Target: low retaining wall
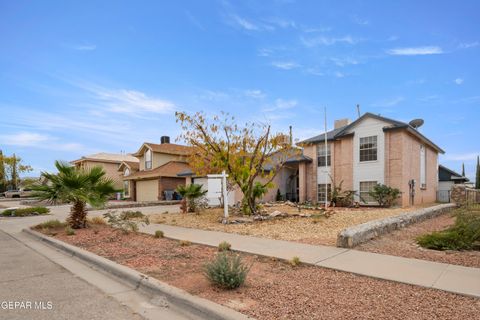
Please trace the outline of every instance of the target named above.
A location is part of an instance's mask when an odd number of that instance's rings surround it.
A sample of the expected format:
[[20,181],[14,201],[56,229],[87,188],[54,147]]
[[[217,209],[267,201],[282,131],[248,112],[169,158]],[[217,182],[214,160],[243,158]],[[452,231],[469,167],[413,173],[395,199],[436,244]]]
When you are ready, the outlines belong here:
[[397,216],[380,219],[358,225],[342,230],[337,237],[337,247],[351,248],[359,244],[370,240],[376,237],[407,226],[417,222],[438,216],[457,206],[454,204],[444,204],[422,209]]

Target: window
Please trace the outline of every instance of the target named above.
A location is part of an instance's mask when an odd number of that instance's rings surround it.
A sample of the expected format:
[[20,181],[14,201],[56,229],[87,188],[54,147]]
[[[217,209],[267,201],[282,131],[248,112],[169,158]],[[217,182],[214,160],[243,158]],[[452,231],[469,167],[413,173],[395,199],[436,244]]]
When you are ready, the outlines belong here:
[[151,169],[152,167],[152,157],[151,150],[149,149],[147,149],[145,153],[145,169]]
[[364,201],[368,203],[372,202],[376,202],[375,201],[369,194],[369,192],[373,190],[373,188],[377,185],[377,181],[362,181],[364,182],[360,182],[360,201]]
[[317,154],[318,166],[320,167],[324,167],[325,165],[330,166],[331,164],[331,150],[330,145],[329,143],[326,149],[324,142],[323,144],[319,144],[317,147]]
[[129,176],[130,175],[130,171],[127,167],[124,172],[124,176]]
[[[326,184],[328,185],[322,184],[318,184],[318,202],[325,202],[326,196],[325,192],[327,192],[327,201],[329,201],[331,197],[331,184]],[[327,189],[326,187],[327,185]]]
[[124,197],[129,197],[129,181],[124,181]]
[[420,147],[420,188],[422,189],[426,189],[426,152],[425,147],[426,146],[422,145]]
[[360,138],[360,162],[369,161],[373,161],[377,160],[377,136],[369,136],[371,137],[366,137]]

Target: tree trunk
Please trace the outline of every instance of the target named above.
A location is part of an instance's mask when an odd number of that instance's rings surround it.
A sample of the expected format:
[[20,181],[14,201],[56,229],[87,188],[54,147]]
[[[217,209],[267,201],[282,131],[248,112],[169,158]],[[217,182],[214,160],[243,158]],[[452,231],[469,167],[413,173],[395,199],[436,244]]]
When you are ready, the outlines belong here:
[[250,186],[246,188],[247,189],[243,192],[244,196],[244,197],[242,201],[242,210],[244,214],[248,215],[252,215],[256,213],[256,209],[255,200],[253,194],[253,186]]
[[86,218],[87,214],[86,207],[86,203],[81,201],[76,201],[71,208],[71,212],[69,218],[68,216],[67,222],[72,228],[76,229],[85,228],[86,226]]

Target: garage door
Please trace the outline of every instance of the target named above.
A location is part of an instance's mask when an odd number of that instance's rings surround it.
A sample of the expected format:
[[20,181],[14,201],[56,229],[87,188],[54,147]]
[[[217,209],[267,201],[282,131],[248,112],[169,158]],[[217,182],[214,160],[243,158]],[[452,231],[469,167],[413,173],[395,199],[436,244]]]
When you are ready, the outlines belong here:
[[137,181],[136,184],[136,191],[137,195],[136,199],[138,202],[147,201],[158,201],[158,180],[147,180],[143,181]]

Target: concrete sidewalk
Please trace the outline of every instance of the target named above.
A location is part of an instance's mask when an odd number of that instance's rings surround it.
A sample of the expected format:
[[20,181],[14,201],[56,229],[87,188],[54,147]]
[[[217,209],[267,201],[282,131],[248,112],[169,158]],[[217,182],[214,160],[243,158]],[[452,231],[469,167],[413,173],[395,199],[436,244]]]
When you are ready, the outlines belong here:
[[167,238],[182,240],[188,240],[192,242],[216,247],[222,241],[230,242],[233,250],[288,260],[295,256],[299,257],[302,262],[314,265],[376,278],[433,288],[480,298],[480,269],[421,260],[373,253],[341,248],[303,244],[294,242],[268,239],[215,231],[211,231],[157,224],[151,224],[141,228],[142,232],[153,234],[157,230],[162,230]]

